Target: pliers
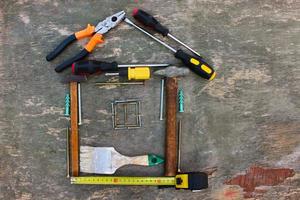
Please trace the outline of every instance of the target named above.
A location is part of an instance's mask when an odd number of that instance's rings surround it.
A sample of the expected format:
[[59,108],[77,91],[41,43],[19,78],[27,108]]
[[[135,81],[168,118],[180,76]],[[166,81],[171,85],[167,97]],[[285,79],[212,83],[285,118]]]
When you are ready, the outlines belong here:
[[82,39],[83,38],[93,36],[90,40],[86,45],[83,50],[73,57],[70,58],[66,60],[57,66],[55,69],[56,72],[60,72],[70,66],[75,62],[82,59],[90,53],[91,53],[96,45],[103,42],[103,37],[102,35],[109,31],[111,29],[117,26],[120,22],[124,20],[125,16],[125,11],[121,11],[117,13],[108,17],[104,20],[98,23],[96,27],[92,25],[88,24],[86,28],[73,34],[69,36],[64,40],[51,52],[46,56],[46,61],[50,61],[57,57],[67,46],[76,40]]

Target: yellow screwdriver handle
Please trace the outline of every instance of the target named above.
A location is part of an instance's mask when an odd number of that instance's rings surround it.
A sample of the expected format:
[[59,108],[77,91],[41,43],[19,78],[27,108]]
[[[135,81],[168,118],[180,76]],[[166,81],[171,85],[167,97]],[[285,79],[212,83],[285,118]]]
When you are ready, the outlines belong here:
[[129,67],[128,70],[128,80],[146,80],[150,79],[150,68],[148,67]]

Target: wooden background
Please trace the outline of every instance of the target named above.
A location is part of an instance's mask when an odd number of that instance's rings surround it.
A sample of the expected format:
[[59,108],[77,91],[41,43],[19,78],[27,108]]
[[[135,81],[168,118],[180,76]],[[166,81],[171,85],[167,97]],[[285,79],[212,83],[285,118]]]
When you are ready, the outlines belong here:
[[[256,199],[300,199],[300,143],[300,67],[299,56],[300,8],[299,1],[293,0],[278,1],[270,0],[228,0],[224,1],[204,0],[193,0],[113,1],[105,0],[99,1],[1,0],[0,5],[0,99],[0,199],[218,199],[222,200],[251,198]],[[55,65],[78,52],[88,40],[83,40],[73,45],[50,64],[44,57],[66,36],[85,27],[88,22],[93,24],[120,10],[125,10],[129,15],[134,7],[142,8],[153,13],[164,24],[168,26],[172,33],[195,49],[214,65],[218,75],[214,81],[208,82],[192,74],[178,81],[185,93],[185,113],[180,116],[183,121],[182,171],[216,170],[209,177],[209,189],[196,193],[151,187],[76,186],[69,183],[65,176],[65,130],[69,122],[63,115],[64,109],[64,97],[69,88],[59,81],[70,73],[70,69],[58,75],[54,70]],[[83,115],[84,123],[80,128],[80,143],[85,145],[100,146],[113,146],[122,154],[131,156],[149,153],[164,155],[164,122],[159,121],[159,103],[160,77],[153,77],[142,86],[96,88],[92,82],[108,80],[106,76],[92,78],[86,83],[82,83]],[[169,51],[136,30],[123,23],[105,35],[105,43],[99,46],[89,58],[98,60],[115,61],[122,63],[148,63],[167,62],[181,66]],[[110,103],[115,99],[138,98],[142,103],[142,115],[143,127],[137,130],[125,131],[112,131]],[[148,168],[127,166],[117,171],[117,175],[163,175],[163,166]],[[178,47],[174,42],[167,40],[169,44]]]

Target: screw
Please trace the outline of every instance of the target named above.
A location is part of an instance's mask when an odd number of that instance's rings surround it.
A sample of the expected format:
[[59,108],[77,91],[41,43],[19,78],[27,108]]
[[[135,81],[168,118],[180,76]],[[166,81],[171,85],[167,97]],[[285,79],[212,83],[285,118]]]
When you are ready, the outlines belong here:
[[77,90],[78,94],[78,125],[82,125],[82,111],[81,106],[82,108],[81,101],[81,89],[80,85],[81,86],[79,82],[78,84],[78,92]]
[[71,177],[70,176],[70,169],[69,154],[69,144],[70,146],[69,141],[69,127],[67,127],[66,132],[66,162],[67,178]]
[[184,112],[184,93],[182,88],[180,89],[179,90],[178,94],[179,108],[179,112],[182,113]]
[[64,115],[68,117],[70,116],[70,95],[68,92],[65,96],[65,111]]
[[144,82],[96,82],[95,84],[96,86],[109,85],[144,85]]
[[163,116],[164,104],[164,78],[162,78],[161,81],[160,97],[160,116],[159,114],[160,118],[158,119],[163,120]]

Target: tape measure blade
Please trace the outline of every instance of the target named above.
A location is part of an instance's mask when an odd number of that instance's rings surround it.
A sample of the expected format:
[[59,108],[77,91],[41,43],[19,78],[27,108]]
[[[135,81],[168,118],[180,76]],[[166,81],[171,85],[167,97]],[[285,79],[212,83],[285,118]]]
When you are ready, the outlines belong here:
[[128,177],[108,176],[94,176],[92,177],[71,177],[71,184],[88,184],[109,185],[138,185],[147,185],[151,186],[151,185],[155,186],[170,185],[175,185],[175,177]]

